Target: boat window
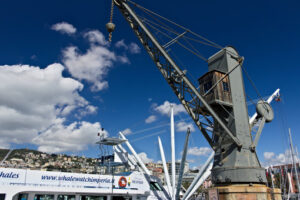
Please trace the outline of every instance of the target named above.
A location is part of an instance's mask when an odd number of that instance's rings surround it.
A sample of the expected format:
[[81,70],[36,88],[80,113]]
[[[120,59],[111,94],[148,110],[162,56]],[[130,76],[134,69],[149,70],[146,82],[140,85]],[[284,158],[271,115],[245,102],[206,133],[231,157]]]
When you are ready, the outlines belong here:
[[80,200],[105,200],[108,198],[105,196],[92,196],[82,195],[84,196],[80,196]]
[[28,198],[28,194],[24,193],[22,193],[18,195],[18,200],[27,200]]
[[160,185],[156,182],[150,182],[150,186],[151,190],[162,191],[162,189]]
[[75,195],[58,195],[57,200],[75,200]]
[[54,195],[46,195],[42,194],[44,195],[35,195],[34,200],[54,200]]
[[133,199],[129,196],[114,196],[113,195],[112,200],[130,200]]
[[5,200],[5,194],[0,194],[0,200]]

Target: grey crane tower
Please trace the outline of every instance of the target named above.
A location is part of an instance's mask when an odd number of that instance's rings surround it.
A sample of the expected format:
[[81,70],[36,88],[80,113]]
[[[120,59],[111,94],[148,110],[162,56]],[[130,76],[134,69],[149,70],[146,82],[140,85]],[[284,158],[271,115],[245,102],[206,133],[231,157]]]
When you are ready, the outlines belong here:
[[[252,137],[251,130],[254,123],[249,123],[249,118],[248,111],[245,99],[245,93],[242,72],[242,67],[243,59],[233,47],[225,47],[208,59],[208,67],[209,71],[199,79],[199,88],[195,87],[180,68],[173,60],[168,53],[164,45],[161,45],[144,23],[134,11],[129,4],[132,1],[126,0],[113,0],[113,2],[119,9],[142,44],[173,91],[215,152],[214,162],[212,172],[212,180],[215,186],[237,185],[242,184],[247,185],[258,184],[264,187],[265,195],[267,195],[265,170],[261,166],[257,156],[255,148],[259,140],[260,135],[265,123],[272,121],[274,115],[271,107],[266,101],[259,101],[256,108],[257,112],[256,121],[261,120],[259,127],[254,139]],[[204,123],[199,120],[202,115],[207,120],[212,117],[213,123],[210,122],[213,128],[213,132],[210,136],[203,127]],[[252,199],[267,199],[266,196],[262,198],[249,198]]]
[[[212,181],[217,184],[240,183],[266,183],[266,177],[264,168],[262,168],[257,157],[251,134],[251,128],[249,122],[249,117],[245,97],[244,85],[241,68],[241,58],[233,47],[226,47],[208,59],[209,72],[199,79],[200,89],[200,93],[229,129],[233,136],[232,137],[224,131],[224,129],[215,119],[212,141],[212,146],[215,151],[214,163],[212,171]],[[268,117],[268,122],[273,119],[272,108],[266,102],[262,102],[264,107],[266,107],[266,112],[270,114]],[[262,111],[259,116],[264,115],[264,111]],[[225,109],[220,108],[225,107]]]

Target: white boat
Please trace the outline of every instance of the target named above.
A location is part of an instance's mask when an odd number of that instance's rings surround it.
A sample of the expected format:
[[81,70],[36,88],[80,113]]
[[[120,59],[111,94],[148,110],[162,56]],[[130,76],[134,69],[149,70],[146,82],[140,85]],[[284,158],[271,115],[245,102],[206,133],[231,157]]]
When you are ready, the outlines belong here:
[[128,200],[143,199],[168,199],[168,196],[161,184],[158,178],[137,171],[114,175],[108,175],[86,174],[75,173],[55,172],[7,168],[0,168],[0,200],[80,200],[119,200],[124,199]]
[[[131,165],[133,167],[131,171],[115,174],[113,167],[123,165],[128,167],[128,152],[118,152],[114,151],[113,155],[105,155],[101,157],[101,165],[106,167],[110,173],[108,174],[88,174],[76,173],[58,172],[31,170],[27,169],[0,168],[0,200],[124,200],[122,199],[131,200],[166,200],[170,199],[168,194],[157,177],[153,176],[145,168],[143,172],[140,167]],[[103,145],[116,146],[126,141],[118,138],[103,138],[97,143],[101,146]],[[146,168],[142,162],[136,156],[139,166]]]

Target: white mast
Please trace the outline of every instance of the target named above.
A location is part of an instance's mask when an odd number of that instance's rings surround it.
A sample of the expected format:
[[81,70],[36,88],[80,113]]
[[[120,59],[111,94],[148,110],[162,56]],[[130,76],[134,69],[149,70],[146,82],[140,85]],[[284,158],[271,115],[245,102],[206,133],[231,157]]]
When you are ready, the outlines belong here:
[[[198,182],[205,181],[205,180],[210,174],[211,173],[210,168],[211,165],[210,164],[213,160],[215,153],[214,151],[213,151],[210,156],[205,163],[201,168],[199,171],[199,172],[195,178],[194,177],[193,181],[185,193],[183,197],[183,200],[186,200],[186,198],[193,194],[191,192],[195,190],[193,189],[197,186],[199,187],[203,182],[199,185]],[[204,177],[207,176],[206,178]]]
[[135,158],[138,162],[143,170],[147,175],[150,175],[150,173],[148,169],[147,169],[145,165],[139,157],[133,148],[124,135],[120,132],[119,133],[122,139],[126,140],[125,143],[129,149],[132,153]]
[[212,167],[213,167],[213,162],[211,162],[206,169],[202,176],[200,177],[198,181],[195,185],[190,191],[184,199],[189,199],[194,192],[201,186],[206,179],[210,176]]
[[172,190],[170,180],[168,169],[166,163],[165,155],[164,152],[162,144],[160,137],[158,137],[158,140],[160,151],[162,161],[164,170],[165,178],[167,185],[168,191],[171,198],[172,195]]
[[289,127],[289,133],[290,145],[291,151],[292,161],[295,172],[296,180],[298,191],[299,194],[299,181],[297,166],[295,160],[295,156],[294,149],[292,141],[291,133],[291,129]]
[[190,128],[188,127],[186,135],[186,137],[183,151],[182,156],[180,167],[179,176],[177,182],[177,186],[176,193],[175,198],[176,196],[176,200],[179,200],[180,191],[182,183],[182,179],[184,171],[186,160],[188,144],[190,133]]
[[[280,89],[278,89],[267,99],[267,103],[269,103],[270,104],[275,97],[278,96],[279,96]],[[257,111],[249,120],[249,124],[252,126],[254,123],[257,116]]]
[[171,160],[172,168],[172,199],[175,200],[175,186],[176,188],[175,183],[175,141],[174,124],[174,120],[173,105],[171,105],[171,120],[170,118],[171,122],[170,124],[171,132],[171,152],[172,156]]

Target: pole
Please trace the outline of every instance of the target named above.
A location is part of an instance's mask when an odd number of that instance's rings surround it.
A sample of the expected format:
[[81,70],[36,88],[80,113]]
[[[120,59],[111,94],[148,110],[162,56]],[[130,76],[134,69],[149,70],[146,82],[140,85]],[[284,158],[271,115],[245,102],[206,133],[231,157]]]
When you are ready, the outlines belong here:
[[213,165],[212,161],[207,168],[199,180],[189,193],[185,199],[188,200],[194,193],[203,183],[206,179],[210,176],[212,167]]
[[[280,89],[278,89],[267,99],[267,103],[269,103],[270,104],[275,97],[279,95]],[[249,120],[250,127],[251,125],[252,127],[254,123],[257,116],[257,111]]]
[[172,190],[170,180],[168,169],[166,163],[166,161],[164,151],[160,137],[158,137],[158,141],[160,150],[161,157],[163,165],[165,177],[166,182],[170,198],[172,195]]
[[147,169],[145,165],[139,157],[131,145],[126,138],[122,133],[123,132],[119,132],[120,135],[122,139],[126,140],[125,143],[129,149],[132,153],[135,158],[138,162],[143,170],[147,175],[150,175],[150,171]]
[[215,153],[214,151],[213,151],[205,163],[201,168],[199,172],[189,187],[184,195],[183,200],[187,199],[186,198],[196,185],[199,181],[203,175],[209,165],[213,160]]
[[182,178],[183,174],[186,161],[187,152],[188,144],[190,133],[190,128],[188,128],[187,131],[185,141],[182,157],[180,167],[179,176],[178,180],[177,185],[176,195],[175,196],[176,200],[177,200],[181,199],[179,197],[182,181]]
[[293,146],[291,133],[291,129],[289,127],[289,131],[290,145],[292,157],[292,160],[295,173],[297,186],[298,193],[299,195],[299,179],[296,165],[295,158],[294,148]]
[[174,120],[174,116],[173,105],[171,105],[171,117],[170,121],[171,120],[170,124],[171,132],[171,155],[172,172],[172,199],[175,200],[175,171],[176,173],[175,164],[175,141]]
[[274,190],[274,186],[273,175],[272,168],[273,170],[272,165],[270,168],[269,166],[269,170],[268,168],[270,175],[271,179],[272,187]]

